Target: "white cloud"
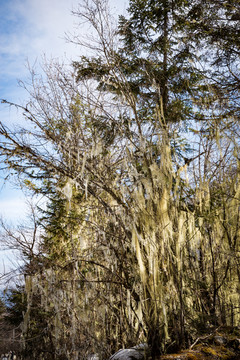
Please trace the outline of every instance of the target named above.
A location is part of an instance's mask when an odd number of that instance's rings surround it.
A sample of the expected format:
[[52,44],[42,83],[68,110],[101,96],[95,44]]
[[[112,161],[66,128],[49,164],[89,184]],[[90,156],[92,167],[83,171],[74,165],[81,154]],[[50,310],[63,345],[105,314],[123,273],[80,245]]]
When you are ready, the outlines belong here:
[[[66,54],[68,58],[76,59],[80,54],[80,50],[76,45],[67,43],[64,37],[66,32],[70,33],[74,33],[76,29],[77,18],[71,15],[71,10],[76,9],[81,0],[12,0],[0,2],[0,6],[2,26],[0,21],[0,29],[2,29],[0,36],[0,98],[5,99],[22,104],[25,94],[22,89],[17,86],[17,79],[26,80],[29,74],[26,65],[27,58],[31,66],[37,58],[41,62],[41,56],[45,53],[47,58],[56,57],[62,58]],[[7,189],[0,191],[0,212],[8,218],[16,221],[25,211],[25,204],[20,191]],[[2,105],[0,109],[0,119],[4,120],[8,123],[17,119],[21,121],[21,114],[17,113],[14,109],[10,111],[6,106]],[[125,9],[127,1],[117,0],[109,0],[110,7],[117,8],[119,12]],[[6,190],[10,197],[6,199]]]
[[72,7],[77,4],[76,0],[72,1],[58,0],[23,0],[15,0],[9,3],[8,9],[5,9],[5,14],[0,14],[6,17],[4,26],[10,26],[4,31],[0,35],[1,69],[1,75],[5,77],[7,75],[13,77],[21,78],[27,74],[25,66],[27,58],[32,63],[44,53],[49,57],[62,57],[66,54],[77,56],[78,50],[75,46],[66,43],[64,36],[65,33],[73,29],[73,17],[71,14]]
[[24,31],[23,34],[25,39],[28,38],[34,40],[29,43],[29,48],[33,53],[40,54],[43,52],[53,57],[64,55],[65,51],[73,52],[73,48],[69,47],[64,39],[64,33],[72,29],[73,27],[73,18],[71,14],[72,7],[76,5],[78,1],[54,0],[27,0],[23,1],[17,1],[15,9],[25,21]]
[[[12,31],[9,40],[8,38],[3,49],[10,54],[21,54],[27,57],[38,56],[45,52],[48,56],[57,57],[62,56],[66,53],[75,56],[79,55],[79,50],[75,45],[65,42],[65,33],[74,32],[78,21],[71,13],[72,10],[77,8],[81,0],[13,0],[10,7],[11,17],[15,23],[20,22],[16,28],[16,32]],[[126,7],[126,1],[116,0],[110,0],[109,3],[112,8],[118,9],[118,13],[124,11]],[[78,28],[78,31],[84,31],[84,29]]]
[[[85,32],[84,28],[77,28],[78,19],[71,14],[72,10],[77,8],[81,0],[11,0],[3,6],[1,17],[6,19],[4,23],[8,28],[0,34],[0,59],[1,63],[0,72],[0,78],[1,82],[9,77],[13,79],[24,79],[29,74],[26,65],[27,59],[32,66],[36,60],[41,61],[42,54],[46,54],[46,58],[62,58],[66,55],[68,59],[76,59],[80,54],[80,48],[72,43],[67,43],[65,36],[66,33],[72,33],[76,32],[76,27],[78,32]],[[122,12],[126,7],[126,1],[116,0],[109,0],[110,7],[117,9]]]
[[[9,219],[14,222],[19,222],[25,218],[27,214],[28,210],[27,203],[26,205],[25,200],[17,191],[18,195],[15,197],[8,198],[2,199],[0,201],[0,215],[4,218]],[[9,192],[9,194],[13,195],[13,193]]]

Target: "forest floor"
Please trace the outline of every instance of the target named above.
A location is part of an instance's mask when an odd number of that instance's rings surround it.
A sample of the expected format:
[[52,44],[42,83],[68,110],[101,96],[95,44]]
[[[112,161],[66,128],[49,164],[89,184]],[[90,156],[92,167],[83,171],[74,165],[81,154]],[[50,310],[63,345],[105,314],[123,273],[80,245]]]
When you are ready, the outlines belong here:
[[164,355],[160,356],[158,360],[240,360],[240,334],[235,335],[217,334],[218,335],[211,336],[199,337],[191,347],[190,349],[184,350],[176,354],[172,354]]

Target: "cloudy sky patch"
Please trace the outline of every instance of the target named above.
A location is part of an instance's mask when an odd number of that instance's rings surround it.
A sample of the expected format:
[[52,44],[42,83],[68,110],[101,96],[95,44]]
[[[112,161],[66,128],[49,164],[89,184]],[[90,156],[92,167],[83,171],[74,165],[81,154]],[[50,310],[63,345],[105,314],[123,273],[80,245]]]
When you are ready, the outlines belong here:
[[[43,54],[48,58],[59,58],[61,61],[66,56],[68,60],[72,59],[76,60],[80,54],[80,49],[76,45],[66,42],[65,37],[65,33],[85,32],[84,28],[77,27],[78,19],[71,14],[71,10],[76,10],[81,0],[0,0],[0,99],[6,99],[11,102],[15,102],[22,105],[27,97],[27,95],[19,85],[18,80],[26,81],[29,76],[29,71],[27,67],[27,63],[31,66],[41,63]],[[25,211],[25,206],[24,199],[21,193],[7,184],[3,186],[4,182],[3,178],[4,174],[0,174],[0,217],[2,213],[7,218],[14,221],[23,215]],[[0,120],[9,125],[10,122],[21,121],[21,113],[14,108],[10,109],[5,104],[0,104]],[[109,0],[110,7],[115,9],[115,13],[123,13],[126,9],[127,5],[127,1],[119,0]]]

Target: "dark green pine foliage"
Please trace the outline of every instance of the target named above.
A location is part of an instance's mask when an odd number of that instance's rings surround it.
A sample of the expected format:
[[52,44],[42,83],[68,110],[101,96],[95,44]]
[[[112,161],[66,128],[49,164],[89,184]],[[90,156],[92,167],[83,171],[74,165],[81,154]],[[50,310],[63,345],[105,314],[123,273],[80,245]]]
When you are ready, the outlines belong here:
[[78,79],[93,78],[98,81],[98,88],[127,97],[130,93],[134,98],[134,107],[143,122],[156,111],[156,106],[159,106],[164,121],[171,123],[193,119],[192,109],[193,105],[193,99],[201,90],[198,86],[203,77],[196,64],[199,59],[196,53],[195,44],[185,31],[186,27],[185,17],[192,7],[190,2],[181,0],[173,1],[166,0],[162,1],[153,0],[149,1],[141,0],[130,1],[128,12],[129,17],[120,16],[118,29],[121,41],[117,51],[109,51],[107,55],[107,61],[103,57],[91,58],[82,57],[81,62],[76,62],[75,66],[78,70]]
[[[240,4],[239,0],[235,1],[231,1],[210,1],[205,4],[199,4],[203,13],[204,23],[202,35],[209,43],[210,50],[208,54],[210,68],[209,72],[210,82],[219,100],[219,105],[225,117],[230,117],[234,116],[239,117],[240,113],[239,103],[240,77],[240,70],[239,66],[240,54]],[[201,27],[201,23],[199,20],[199,24]]]
[[240,4],[239,0],[231,1],[228,0],[210,1],[197,0],[192,2],[192,6],[189,12],[185,16],[184,20],[185,32],[187,32],[191,41],[195,43],[195,48],[200,49],[201,59],[200,63],[201,67],[200,69],[204,75],[204,83],[210,91],[211,104],[215,103],[215,107],[219,110],[215,112],[215,117],[218,115],[226,117],[233,116],[239,116],[239,92],[240,84],[239,67],[240,45]]
[[19,326],[23,320],[23,315],[26,310],[27,305],[27,301],[26,297],[24,293],[24,288],[21,286],[17,286],[16,288],[10,289],[6,291],[4,302],[5,302],[6,312],[6,320],[11,324],[17,326]]
[[[42,210],[41,224],[45,229],[45,236],[43,234],[42,249],[45,259],[46,265],[54,260],[56,266],[59,265],[68,260],[69,252],[71,255],[73,245],[72,240],[72,235],[82,220],[82,215],[76,213],[73,205],[70,209],[65,195],[60,190],[65,181],[59,180],[57,184],[51,184],[48,181],[45,185],[48,189],[49,202],[46,210]],[[73,201],[75,205],[80,203],[83,196],[81,192],[75,192]]]
[[124,46],[119,52],[123,63],[126,67],[127,71],[127,75],[132,86],[137,91],[140,107],[148,107],[153,111],[158,103],[162,107],[164,119],[168,122],[177,122],[181,120],[191,119],[191,112],[192,104],[190,96],[199,80],[200,73],[192,65],[195,59],[192,44],[186,40],[182,18],[189,8],[189,4],[184,1],[140,1],[130,1],[129,12],[129,18],[120,17],[119,32],[122,38]]

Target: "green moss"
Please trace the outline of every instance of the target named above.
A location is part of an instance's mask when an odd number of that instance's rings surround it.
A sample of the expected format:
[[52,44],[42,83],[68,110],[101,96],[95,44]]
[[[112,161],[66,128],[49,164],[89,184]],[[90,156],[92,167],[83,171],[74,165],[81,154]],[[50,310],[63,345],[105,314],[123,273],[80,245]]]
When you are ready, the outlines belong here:
[[234,358],[235,354],[234,352],[228,349],[223,346],[220,347],[221,355],[221,360],[227,360],[233,358]]
[[207,355],[218,356],[218,353],[215,348],[211,347],[203,347],[202,346],[201,351]]
[[215,339],[208,339],[209,343],[202,344],[198,344],[194,346],[194,349],[188,350],[184,350],[176,354],[163,355],[159,357],[159,360],[177,360],[175,359],[182,360],[231,360],[236,359],[236,354],[230,347],[229,349],[228,343],[225,345],[214,345],[213,340]]
[[199,353],[188,353],[187,356],[187,360],[202,360],[202,355]]
[[222,360],[228,360],[232,359],[235,355],[232,351],[228,349],[223,346],[199,346],[198,350],[209,358],[213,359]]

